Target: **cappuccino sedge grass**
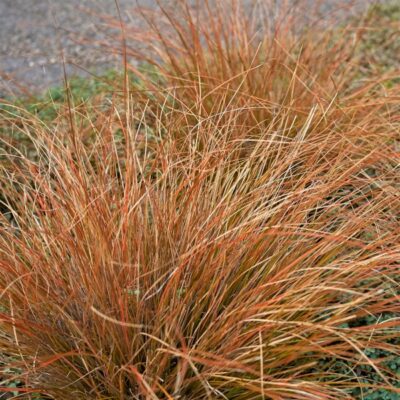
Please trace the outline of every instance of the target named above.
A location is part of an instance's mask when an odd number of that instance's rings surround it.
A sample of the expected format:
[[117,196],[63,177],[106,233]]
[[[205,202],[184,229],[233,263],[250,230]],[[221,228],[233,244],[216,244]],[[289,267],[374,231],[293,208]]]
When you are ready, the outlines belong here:
[[[360,59],[357,52],[359,26],[345,26],[340,33],[317,29],[300,33],[290,18],[281,20],[274,31],[259,24],[260,13],[249,13],[233,0],[194,8],[184,0],[172,11],[160,4],[166,26],[163,36],[147,10],[143,10],[150,32],[123,31],[126,73],[114,93],[90,104],[67,95],[51,122],[10,104],[2,113],[2,127],[8,135],[23,135],[35,152],[32,158],[4,133],[0,178],[3,213],[0,218],[0,301],[1,391],[18,391],[23,398],[76,399],[239,399],[353,399],[354,391],[384,390],[399,396],[398,376],[386,363],[398,356],[400,244],[399,153],[399,87],[381,85],[381,75],[356,82]],[[153,66],[151,75],[127,64],[129,54]],[[140,53],[130,44],[143,39],[149,48]],[[374,379],[359,374],[360,369],[373,371]],[[19,381],[17,389],[6,384]],[[139,80],[129,81],[132,72]],[[371,324],[359,322],[371,317]]]

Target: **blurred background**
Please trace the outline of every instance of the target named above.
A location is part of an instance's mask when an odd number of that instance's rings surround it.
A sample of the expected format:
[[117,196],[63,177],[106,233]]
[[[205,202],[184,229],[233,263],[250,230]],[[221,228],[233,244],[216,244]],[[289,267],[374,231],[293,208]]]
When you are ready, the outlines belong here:
[[[116,0],[0,0],[0,97],[24,93],[37,94],[52,86],[63,83],[63,59],[68,76],[84,76],[89,73],[96,73],[115,68],[121,67],[121,57],[111,50],[105,50],[103,43],[112,48],[120,46],[120,30],[118,26],[118,10]],[[271,14],[278,13],[285,9],[299,18],[304,26],[312,22],[310,16],[316,19],[338,22],[341,18],[345,18],[359,12],[369,4],[369,0],[249,0],[238,0],[253,3],[270,3]],[[136,8],[138,4],[147,8],[153,8],[158,0],[117,0],[125,26],[138,30],[142,29],[144,22]],[[161,0],[161,4],[178,4],[180,0]]]

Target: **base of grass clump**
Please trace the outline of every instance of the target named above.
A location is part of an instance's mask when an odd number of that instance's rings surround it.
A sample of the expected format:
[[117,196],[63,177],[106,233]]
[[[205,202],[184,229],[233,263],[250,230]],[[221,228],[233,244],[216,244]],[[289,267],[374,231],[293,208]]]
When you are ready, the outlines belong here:
[[[1,377],[25,398],[78,399],[228,399],[243,400],[340,399],[399,394],[397,368],[400,303],[398,299],[399,255],[399,158],[394,145],[399,140],[399,87],[381,90],[379,77],[357,82],[362,65],[355,47],[354,29],[298,32],[289,21],[283,21],[272,37],[267,26],[261,36],[259,13],[249,16],[237,1],[220,2],[218,8],[191,9],[188,1],[162,12],[169,27],[162,36],[147,14],[152,29],[144,34],[149,48],[142,53],[128,47],[125,51],[154,66],[157,76],[133,70],[104,88],[85,89],[85,82],[71,83],[67,94],[52,92],[51,109],[10,106],[1,125],[4,132],[26,137],[33,155],[8,142],[4,147],[0,176],[3,206],[12,217],[0,216],[0,315]],[[143,41],[144,33],[127,32],[126,42]],[[141,78],[127,82],[131,72]]]

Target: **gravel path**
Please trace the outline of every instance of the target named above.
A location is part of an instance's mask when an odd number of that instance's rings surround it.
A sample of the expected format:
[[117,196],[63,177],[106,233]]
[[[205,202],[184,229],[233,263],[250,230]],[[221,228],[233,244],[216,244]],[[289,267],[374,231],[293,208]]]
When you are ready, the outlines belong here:
[[[106,29],[99,19],[98,14],[117,16],[117,11],[114,0],[0,0],[0,96],[13,91],[21,84],[31,92],[39,92],[50,86],[62,82],[61,52],[62,48],[69,64],[67,68],[68,75],[79,74],[84,74],[84,72],[70,64],[74,63],[91,70],[105,69],[117,65],[120,60],[113,55],[100,50],[95,47],[82,44],[79,39],[83,37],[90,40],[95,40],[103,36]],[[139,19],[131,11],[136,4],[136,0],[118,0],[123,14],[131,24],[139,24]],[[351,0],[323,0],[326,7],[332,7],[332,4],[343,4]],[[140,4],[148,6],[154,5],[155,0],[140,0]],[[81,10],[86,7],[92,10],[92,14]],[[318,0],[308,0],[311,7]],[[279,2],[288,0],[275,0]],[[360,0],[364,3],[368,0]]]
[[[103,69],[117,65],[119,59],[113,55],[100,50],[94,46],[81,43],[82,38],[93,40],[103,37],[107,30],[98,15],[118,16],[115,0],[0,0],[0,92],[4,93],[19,85],[24,85],[30,92],[37,92],[62,81],[62,50],[68,63],[67,70],[69,75],[76,74],[84,75],[84,71],[70,64],[74,63],[84,68],[97,70],[99,65]],[[125,17],[131,8],[135,6],[135,0],[118,0]],[[141,4],[148,6],[154,4],[154,0],[141,0]],[[129,18],[132,23],[139,23],[139,19],[129,14]]]

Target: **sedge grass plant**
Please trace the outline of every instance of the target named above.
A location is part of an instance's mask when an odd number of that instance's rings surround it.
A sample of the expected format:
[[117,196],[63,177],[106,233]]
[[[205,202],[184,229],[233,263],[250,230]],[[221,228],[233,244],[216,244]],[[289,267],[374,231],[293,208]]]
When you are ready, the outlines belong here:
[[[357,72],[357,36],[349,26],[340,34],[320,30],[299,32],[290,19],[282,21],[273,31],[250,20],[240,2],[231,1],[200,7],[182,1],[179,18],[160,3],[167,26],[163,35],[144,11],[151,31],[139,34],[125,30],[124,43],[147,38],[150,48],[141,54],[126,46],[125,52],[154,65],[154,73],[147,75],[135,70],[141,81],[130,86],[126,72],[123,94],[108,98],[107,105],[76,106],[70,96],[52,123],[26,112],[7,108],[3,123],[12,131],[26,136],[35,148],[35,159],[28,158],[14,143],[4,144],[1,168],[3,214],[0,227],[0,327],[2,391],[17,392],[24,398],[79,399],[243,399],[351,399],[354,390],[386,390],[399,395],[396,372],[386,366],[391,357],[399,357],[399,196],[399,89],[381,87],[378,77],[353,85]],[[375,380],[357,373],[368,368],[374,372]],[[19,387],[7,388],[7,382],[17,382]],[[372,317],[372,324],[358,323]],[[380,318],[389,311],[391,318]]]

